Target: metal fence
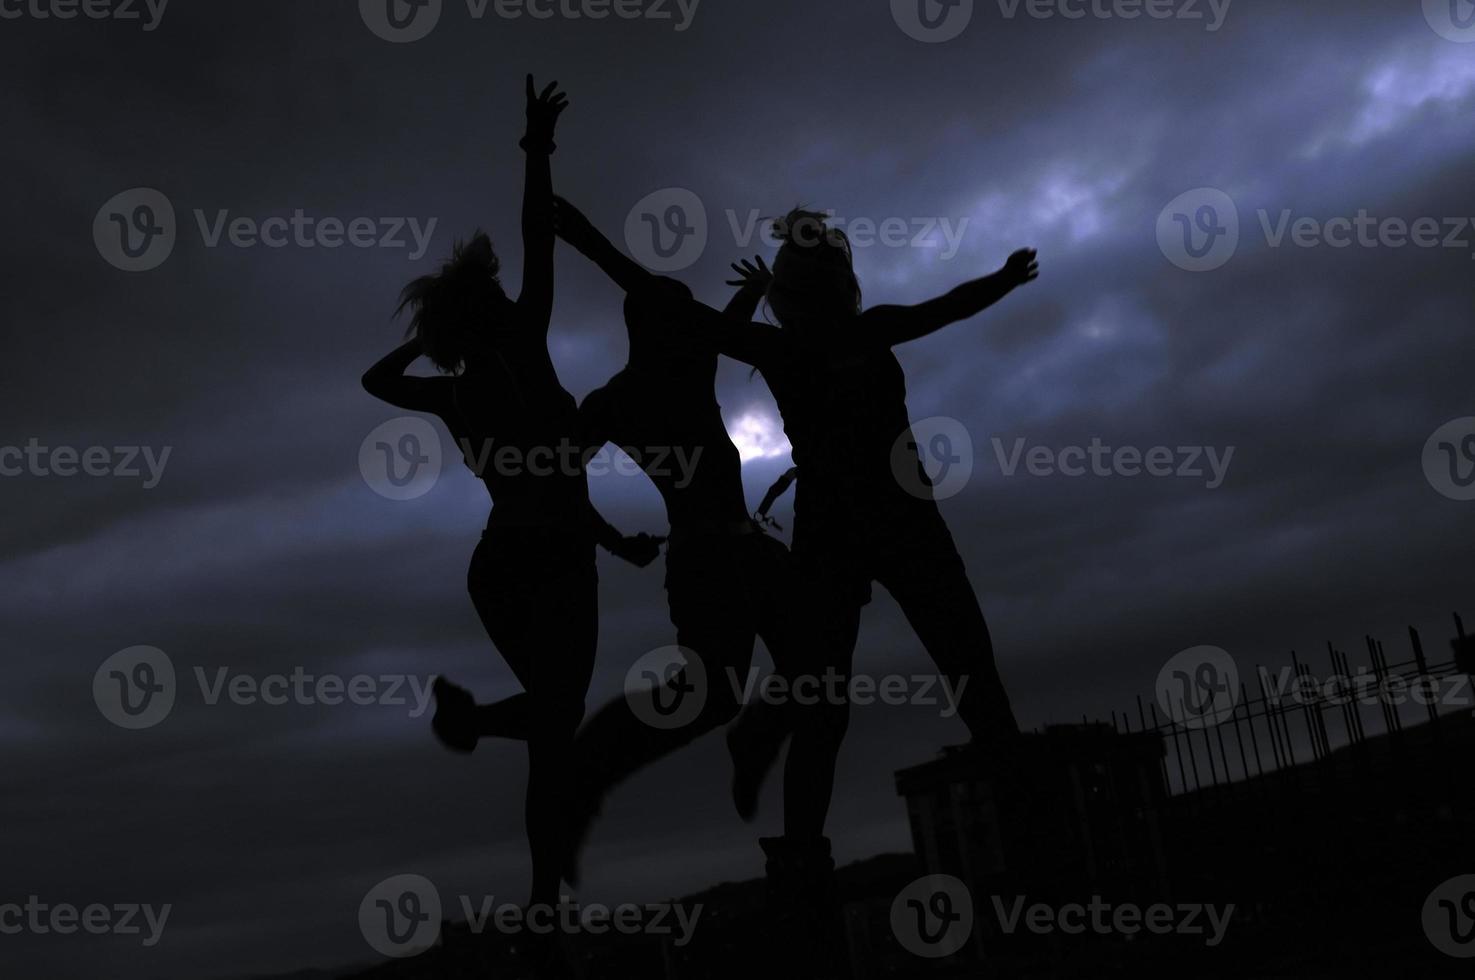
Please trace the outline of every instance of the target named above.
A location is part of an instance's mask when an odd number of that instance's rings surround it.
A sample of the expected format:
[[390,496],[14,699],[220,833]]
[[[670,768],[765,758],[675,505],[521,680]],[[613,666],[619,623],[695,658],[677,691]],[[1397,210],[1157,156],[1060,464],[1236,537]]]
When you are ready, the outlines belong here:
[[1111,724],[1119,734],[1152,734],[1164,739],[1163,780],[1173,798],[1193,794],[1207,800],[1217,793],[1241,791],[1246,784],[1279,774],[1288,779],[1340,779],[1377,764],[1385,754],[1401,752],[1409,736],[1438,749],[1442,746],[1442,721],[1456,714],[1470,715],[1475,707],[1475,687],[1467,673],[1475,670],[1475,636],[1468,636],[1457,614],[1451,658],[1434,661],[1427,655],[1418,630],[1408,628],[1408,658],[1392,662],[1381,640],[1365,636],[1365,654],[1356,658],[1328,642],[1326,653],[1332,674],[1319,679],[1294,651],[1290,667],[1277,670],[1282,686],[1266,682],[1274,676],[1263,665],[1254,665],[1253,688],[1242,680],[1232,708],[1213,723],[1191,724],[1165,716],[1156,703],[1137,696],[1135,712],[1111,713]]

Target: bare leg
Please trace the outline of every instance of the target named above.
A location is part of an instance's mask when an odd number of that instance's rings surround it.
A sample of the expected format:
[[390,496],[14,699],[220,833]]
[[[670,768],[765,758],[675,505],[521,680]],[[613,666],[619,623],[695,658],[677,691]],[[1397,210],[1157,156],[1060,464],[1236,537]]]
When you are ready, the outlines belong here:
[[573,745],[593,669],[598,630],[597,587],[591,546],[559,541],[496,550],[484,540],[473,560],[468,580],[473,599],[490,637],[525,689],[525,693],[467,712],[473,739],[482,733],[526,739],[530,762],[524,818],[534,870],[530,903],[557,905],[568,813],[574,796]]
[[877,578],[894,597],[939,670],[959,697],[958,712],[975,740],[982,744],[1011,743],[1019,730],[998,672],[988,627],[962,561],[942,517],[933,511],[921,513],[916,520],[898,521],[890,527],[885,547],[879,549]]

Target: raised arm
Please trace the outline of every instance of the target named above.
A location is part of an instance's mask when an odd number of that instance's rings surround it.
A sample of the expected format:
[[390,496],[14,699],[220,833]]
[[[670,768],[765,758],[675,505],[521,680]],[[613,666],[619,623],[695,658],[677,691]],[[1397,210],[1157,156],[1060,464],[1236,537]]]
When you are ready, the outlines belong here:
[[587,510],[587,518],[596,543],[617,557],[637,567],[643,568],[651,564],[660,553],[660,547],[667,539],[643,533],[625,536],[608,522],[591,502]]
[[719,353],[761,370],[768,366],[780,342],[780,329],[770,324],[745,320],[741,315],[742,311],[736,299],[728,305],[728,312],[720,312],[696,300],[689,300],[684,303],[680,315],[691,328],[702,332]]
[[956,322],[971,318],[994,304],[1016,288],[1034,280],[1039,275],[1035,249],[1022,249],[1012,254],[1002,269],[991,275],[965,283],[941,297],[913,306],[876,306],[862,314],[863,324],[883,343],[889,346],[926,336]]
[[738,277],[726,283],[739,288],[721,314],[697,302],[691,302],[693,325],[705,330],[720,353],[761,370],[776,351],[781,334],[773,325],[754,321],[758,307],[772,282],[773,274],[761,256],[755,256],[752,261],[746,260],[730,265]]
[[566,96],[557,89],[557,82],[550,83],[539,93],[535,90],[533,77],[530,73],[526,79],[527,111],[527,132],[520,144],[526,154],[525,188],[522,215],[524,254],[523,284],[518,303],[525,323],[545,333],[552,317],[554,282],[553,259],[554,243],[551,167],[550,156],[556,147],[553,138],[558,117],[568,105]]
[[555,195],[553,199],[554,225],[557,235],[593,262],[615,283],[628,294],[636,292],[653,282],[655,276],[623,253],[577,208],[564,199]]
[[423,353],[419,339],[411,339],[382,358],[363,375],[362,385],[369,394],[396,407],[412,411],[441,414],[450,379],[407,376],[404,371]]
[[755,256],[753,261],[746,260],[730,265],[739,278],[727,281],[727,285],[740,287],[724,310],[725,314],[735,320],[746,323],[755,319],[758,308],[772,282],[773,274],[761,256]]

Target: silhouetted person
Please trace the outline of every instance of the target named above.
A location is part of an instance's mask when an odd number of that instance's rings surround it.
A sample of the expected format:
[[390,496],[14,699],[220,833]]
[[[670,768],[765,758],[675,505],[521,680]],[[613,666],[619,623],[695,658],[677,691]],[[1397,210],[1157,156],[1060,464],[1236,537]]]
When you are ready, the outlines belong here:
[[[792,548],[796,569],[808,581],[819,669],[831,667],[849,679],[861,608],[869,600],[872,581],[880,582],[894,597],[943,675],[956,685],[967,679],[958,710],[976,742],[1006,750],[1019,731],[997,671],[989,631],[954,541],[936,505],[910,430],[904,375],[892,348],[978,314],[1039,274],[1033,249],[1015,252],[1001,270],[918,306],[879,306],[864,310],[848,239],[817,213],[794,211],[775,225],[783,244],[770,271],[760,263],[740,270],[741,287],[724,316],[712,315],[705,322],[720,335],[722,352],[756,367],[770,387],[782,415],[798,472]],[[786,789],[811,796],[802,806],[786,802],[786,811],[821,815],[814,827],[789,829],[818,838],[832,791],[835,758],[848,723],[848,704],[822,702],[806,712],[790,748],[790,766],[798,753],[804,770],[825,776]],[[781,326],[749,322],[764,296]],[[744,713],[761,716],[777,709],[758,701]],[[743,718],[738,726],[769,727],[760,717]]]
[[[538,94],[527,77],[526,183],[522,219],[525,259],[522,292],[514,302],[498,280],[499,262],[485,234],[457,246],[450,261],[437,273],[414,280],[403,290],[400,310],[411,309],[413,338],[371,368],[362,379],[369,393],[402,409],[434,414],[443,421],[490,494],[494,505],[468,571],[468,589],[485,629],[525,691],[495,704],[476,706],[468,692],[438,678],[434,732],[448,746],[463,753],[473,750],[480,735],[526,740],[530,754],[525,820],[533,864],[532,904],[558,903],[564,819],[572,797],[571,751],[593,667],[597,635],[596,542],[638,564],[650,563],[658,552],[650,538],[623,538],[593,512],[588,496],[575,400],[560,384],[546,345],[553,304],[553,232],[550,157],[556,120],[568,103],[554,82]],[[412,377],[404,373],[422,353],[447,377]]]
[[582,403],[580,415],[587,444],[621,446],[638,462],[664,499],[670,524],[666,581],[670,614],[679,647],[696,660],[705,683],[693,694],[686,669],[665,681],[663,690],[651,694],[667,704],[679,704],[684,697],[702,697],[696,717],[678,727],[656,727],[639,718],[627,698],[616,699],[596,714],[579,734],[580,795],[572,823],[570,874],[589,825],[608,791],[628,775],[737,717],[757,637],[761,636],[777,663],[796,670],[799,644],[792,609],[796,598],[785,546],[762,531],[746,509],[739,453],[727,433],[714,389],[719,354],[709,333],[690,328],[686,317],[702,311],[684,284],[649,273],[621,252],[576,209],[560,198],[555,202],[557,233],[595,263],[626,293],[624,310],[629,342],[628,364]]

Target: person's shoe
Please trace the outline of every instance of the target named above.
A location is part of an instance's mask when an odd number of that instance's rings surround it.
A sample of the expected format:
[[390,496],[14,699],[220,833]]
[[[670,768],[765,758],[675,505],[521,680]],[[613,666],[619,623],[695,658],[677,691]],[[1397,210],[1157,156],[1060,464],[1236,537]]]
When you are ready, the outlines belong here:
[[432,721],[432,730],[441,743],[453,751],[464,754],[473,752],[478,742],[476,723],[475,701],[470,692],[438,676],[433,683],[433,693],[436,700],[436,709]]

